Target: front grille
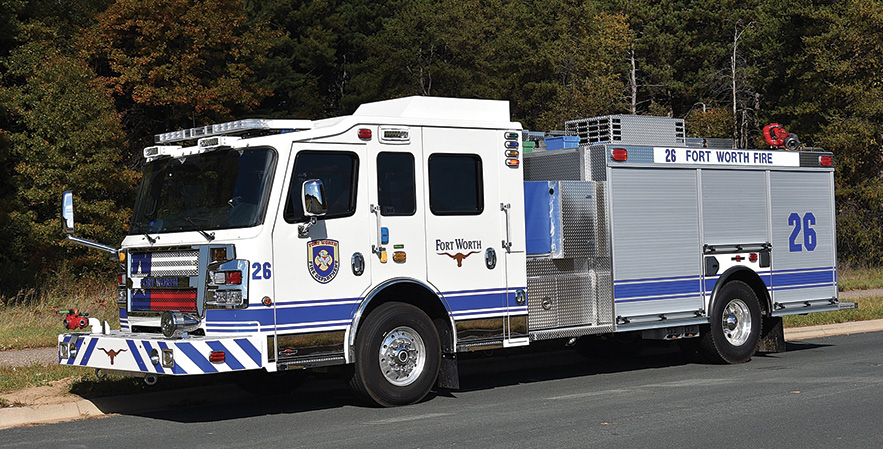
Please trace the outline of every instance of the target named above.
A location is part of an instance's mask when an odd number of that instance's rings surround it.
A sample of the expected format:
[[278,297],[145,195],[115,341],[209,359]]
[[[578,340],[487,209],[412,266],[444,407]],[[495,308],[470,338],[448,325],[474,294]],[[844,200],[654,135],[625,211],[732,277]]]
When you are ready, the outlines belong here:
[[172,276],[198,276],[198,270],[199,250],[192,250],[163,251],[153,252],[132,252],[130,255],[131,275],[136,276],[151,276],[155,277]]
[[184,290],[134,290],[132,298],[132,311],[145,311],[161,312],[175,310],[185,312],[197,312],[197,306],[196,300],[197,296],[197,289],[186,289]]

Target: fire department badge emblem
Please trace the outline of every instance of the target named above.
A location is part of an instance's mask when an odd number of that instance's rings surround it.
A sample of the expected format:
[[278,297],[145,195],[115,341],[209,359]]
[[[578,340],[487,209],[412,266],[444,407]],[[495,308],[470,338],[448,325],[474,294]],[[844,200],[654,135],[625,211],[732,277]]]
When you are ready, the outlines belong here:
[[329,282],[334,279],[339,269],[338,246],[338,242],[334,240],[316,240],[308,243],[307,247],[308,251],[308,268],[311,275],[317,282],[324,284]]

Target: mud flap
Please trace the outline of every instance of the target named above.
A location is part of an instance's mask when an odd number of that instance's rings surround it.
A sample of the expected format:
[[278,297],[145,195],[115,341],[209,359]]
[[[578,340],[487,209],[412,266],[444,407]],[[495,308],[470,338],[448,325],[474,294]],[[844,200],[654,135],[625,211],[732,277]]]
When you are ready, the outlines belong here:
[[772,353],[785,352],[786,350],[783,327],[783,321],[782,317],[771,317],[767,316],[762,318],[762,324],[761,335],[758,346],[757,352]]
[[443,353],[437,382],[439,388],[455,390],[459,389],[459,380],[457,356],[456,354],[449,354]]

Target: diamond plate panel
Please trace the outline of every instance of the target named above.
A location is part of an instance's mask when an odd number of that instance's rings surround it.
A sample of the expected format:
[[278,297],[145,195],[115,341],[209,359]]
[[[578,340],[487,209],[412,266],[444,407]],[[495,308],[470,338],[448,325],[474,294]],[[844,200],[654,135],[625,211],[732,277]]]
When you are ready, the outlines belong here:
[[571,182],[561,182],[562,215],[563,257],[568,258],[592,257],[597,255],[597,230],[595,221],[595,187],[593,182]]
[[[527,282],[528,296],[528,327],[530,330],[537,329],[546,329],[556,327],[556,313],[554,308],[556,283],[555,278],[548,276],[540,277],[528,277]],[[552,306],[548,309],[542,307],[544,303]]]
[[545,152],[528,153],[524,154],[524,181],[582,180],[583,177],[582,172],[583,166],[582,157],[582,151],[570,149]]
[[561,276],[557,277],[557,298],[555,306],[558,327],[565,327],[590,324],[594,321],[594,310],[592,298],[593,285],[592,278],[588,273],[579,275]]
[[602,182],[607,180],[607,146],[590,146],[586,152],[586,166],[585,173],[589,173],[592,181]]

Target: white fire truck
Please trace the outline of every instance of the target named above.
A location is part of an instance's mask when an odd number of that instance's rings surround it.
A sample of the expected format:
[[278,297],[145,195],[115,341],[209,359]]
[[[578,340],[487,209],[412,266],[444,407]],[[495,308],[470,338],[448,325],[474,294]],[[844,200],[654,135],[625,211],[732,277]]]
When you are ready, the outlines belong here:
[[116,254],[121,266],[118,294],[121,330],[111,330],[95,321],[91,331],[59,335],[59,363],[130,373],[147,378],[253,370],[271,373],[345,364],[353,391],[367,401],[386,406],[419,402],[433,387],[458,388],[457,353],[523,346],[535,341],[558,339],[571,344],[610,336],[663,340],[693,338],[701,352],[724,363],[746,362],[760,346],[782,351],[781,316],[851,307],[838,301],[832,153],[817,151],[747,150],[715,147],[716,142],[685,138],[682,119],[639,116],[608,116],[567,122],[565,132],[579,141],[574,147],[525,153],[523,126],[511,121],[506,101],[425,97],[409,97],[361,105],[353,115],[322,120],[245,120],[160,134],[143,153],[147,161],[128,234],[119,249],[73,237],[73,209],[70,191],[62,204],[69,239]]

